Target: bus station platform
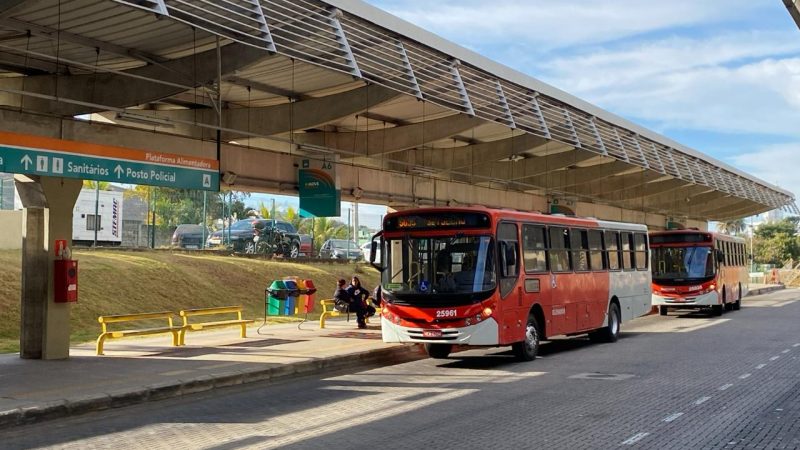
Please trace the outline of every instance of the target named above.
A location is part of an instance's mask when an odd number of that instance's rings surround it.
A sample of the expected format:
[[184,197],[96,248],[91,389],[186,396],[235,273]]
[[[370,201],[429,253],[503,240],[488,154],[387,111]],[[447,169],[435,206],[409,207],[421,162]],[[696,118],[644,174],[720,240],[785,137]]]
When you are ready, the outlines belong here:
[[[325,329],[320,329],[317,321],[265,325],[258,333],[259,323],[247,328],[247,338],[239,338],[239,330],[235,327],[192,333],[186,337],[186,346],[172,347],[169,334],[147,337],[137,337],[109,340],[105,346],[105,356],[96,356],[94,343],[75,345],[70,350],[70,358],[63,360],[23,360],[16,354],[0,355],[0,429],[62,417],[126,406],[149,401],[162,400],[224,387],[254,382],[286,382],[294,378],[382,364],[393,364],[427,357],[420,345],[383,344],[377,316],[366,329],[357,329],[355,319],[348,322],[341,318],[327,321]],[[751,285],[750,295],[759,295],[785,288],[781,285]]]
[[266,325],[257,333],[258,324],[247,329],[247,338],[239,338],[239,330],[235,327],[192,333],[186,337],[186,346],[172,347],[170,334],[136,338],[113,339],[106,342],[104,356],[96,356],[94,342],[73,346],[67,360],[23,360],[16,354],[0,355],[0,429],[33,422],[185,395],[223,387],[261,381],[287,381],[295,377],[330,372],[363,366],[402,362],[426,357],[419,345],[383,344],[378,319],[374,318],[367,329],[357,329],[355,320],[329,320],[324,329],[320,329],[317,322]]

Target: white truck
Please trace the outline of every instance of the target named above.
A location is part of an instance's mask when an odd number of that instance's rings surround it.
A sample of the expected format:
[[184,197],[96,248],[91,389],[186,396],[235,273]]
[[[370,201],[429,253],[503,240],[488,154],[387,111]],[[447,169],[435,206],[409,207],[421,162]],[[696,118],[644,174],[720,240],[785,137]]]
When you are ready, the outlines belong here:
[[73,245],[92,245],[95,238],[95,214],[97,202],[97,216],[99,220],[99,227],[97,231],[97,244],[105,246],[119,246],[122,241],[122,224],[123,192],[100,190],[98,199],[97,192],[93,189],[82,189],[76,202],[73,213]]

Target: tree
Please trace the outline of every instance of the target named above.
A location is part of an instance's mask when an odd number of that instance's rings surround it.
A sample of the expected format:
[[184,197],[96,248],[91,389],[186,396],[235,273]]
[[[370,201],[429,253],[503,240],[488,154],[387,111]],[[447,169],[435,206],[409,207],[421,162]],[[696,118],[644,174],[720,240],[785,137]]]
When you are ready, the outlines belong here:
[[96,190],[99,183],[99,190],[110,190],[110,182],[100,181],[87,180],[83,180],[83,189],[89,189]]
[[347,226],[336,220],[325,217],[321,217],[314,220],[314,227],[313,234],[315,250],[318,250],[326,240],[337,238],[347,238]]
[[781,266],[787,261],[791,259],[797,259],[800,254],[800,241],[797,236],[797,220],[794,218],[789,218],[773,223],[766,223],[762,224],[755,230],[753,244],[755,261],[759,263],[770,264]]

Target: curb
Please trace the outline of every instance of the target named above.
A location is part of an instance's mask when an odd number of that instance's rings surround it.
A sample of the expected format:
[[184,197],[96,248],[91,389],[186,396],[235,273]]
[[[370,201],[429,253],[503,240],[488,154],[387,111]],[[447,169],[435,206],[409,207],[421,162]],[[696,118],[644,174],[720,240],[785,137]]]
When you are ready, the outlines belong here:
[[761,295],[775,291],[782,290],[786,288],[786,286],[782,284],[776,285],[759,288],[748,291],[747,297],[752,296]]
[[130,406],[147,402],[179,397],[226,387],[259,382],[274,382],[286,380],[294,376],[305,376],[322,374],[348,368],[354,368],[388,362],[395,364],[417,360],[427,357],[415,344],[388,348],[280,365],[264,369],[240,370],[150,385],[133,390],[122,390],[76,398],[45,402],[39,405],[31,405],[0,412],[0,430],[19,425],[24,425],[104,410]]

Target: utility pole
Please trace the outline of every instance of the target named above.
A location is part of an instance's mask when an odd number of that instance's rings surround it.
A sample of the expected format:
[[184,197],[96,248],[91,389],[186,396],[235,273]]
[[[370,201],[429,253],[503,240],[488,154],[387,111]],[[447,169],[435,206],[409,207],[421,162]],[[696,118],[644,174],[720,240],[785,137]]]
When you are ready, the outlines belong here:
[[202,225],[203,228],[202,235],[201,249],[205,249],[206,245],[206,238],[207,240],[206,234],[207,228],[206,230],[207,220],[206,212],[207,200],[207,191],[203,190],[203,202]]
[[96,248],[97,246],[98,230],[100,226],[99,207],[99,192],[100,190],[99,185],[99,181],[95,181],[96,187],[95,211],[94,220],[94,238],[93,247]]

